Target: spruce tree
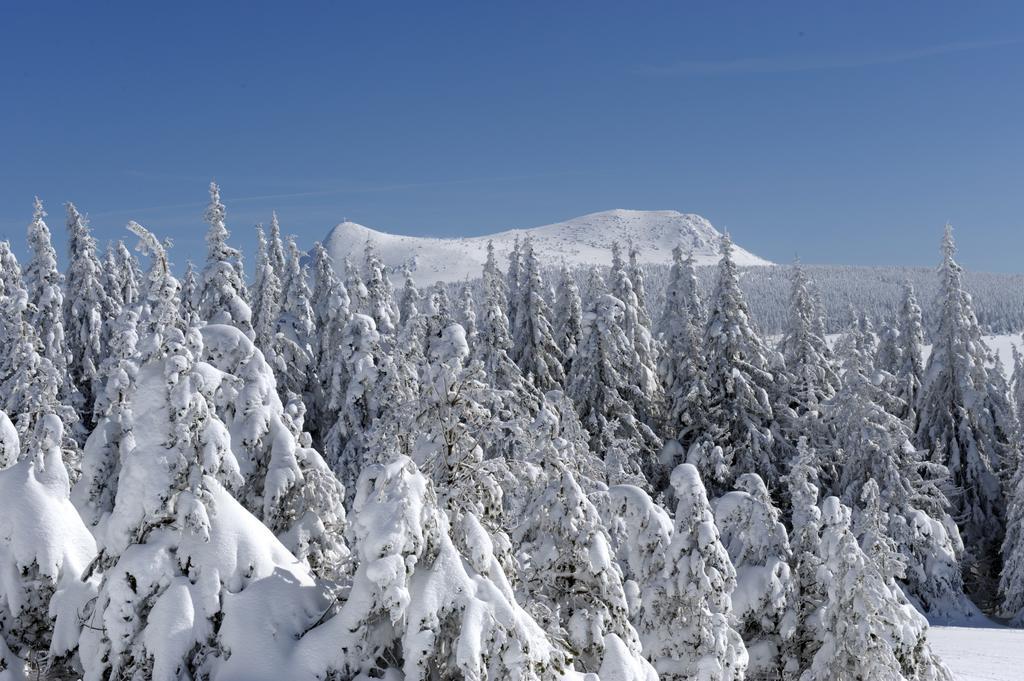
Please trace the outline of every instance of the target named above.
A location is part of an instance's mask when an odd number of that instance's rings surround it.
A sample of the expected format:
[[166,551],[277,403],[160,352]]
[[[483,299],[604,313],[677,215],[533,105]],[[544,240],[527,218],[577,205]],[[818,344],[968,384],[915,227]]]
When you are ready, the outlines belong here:
[[521,275],[518,282],[515,323],[513,327],[513,358],[524,373],[540,391],[546,391],[561,386],[565,379],[561,351],[556,344],[550,319],[550,311],[544,296],[544,286],[539,262],[530,239],[526,239],[523,245]]
[[983,341],[970,296],[962,287],[962,269],[954,260],[955,246],[951,227],[947,226],[942,244],[943,261],[939,269],[939,294],[936,302],[937,314],[933,348],[924,373],[918,405],[917,444],[934,453],[941,452],[943,459],[938,462],[948,467],[954,492],[950,494],[951,511],[960,528],[967,551],[965,558],[965,580],[977,599],[984,603],[993,598],[996,588],[995,577],[999,572],[999,551],[1005,532],[1005,508],[999,471],[1010,450],[1011,426],[1000,421],[1001,414],[992,393],[992,378],[988,364],[990,353]]
[[209,228],[206,235],[207,259],[202,274],[198,292],[198,306],[201,317],[209,323],[234,325],[244,332],[250,339],[254,337],[252,325],[252,312],[248,302],[248,293],[244,279],[241,252],[227,244],[229,233],[226,226],[226,209],[220,199],[220,190],[216,182],[210,182],[210,201],[204,216]]
[[753,327],[745,299],[739,285],[739,273],[732,257],[732,242],[727,234],[721,238],[721,258],[718,268],[718,281],[704,333],[703,342],[707,363],[707,385],[710,396],[708,406],[709,440],[722,448],[731,477],[747,472],[757,473],[771,486],[778,481],[778,470],[771,454],[774,442],[770,427],[774,417],[769,390],[776,378],[771,370],[767,348]]
[[83,398],[83,425],[90,431],[95,422],[93,414],[99,391],[102,387],[99,382],[99,368],[103,358],[103,328],[105,319],[112,317],[113,306],[106,293],[103,280],[104,271],[96,252],[96,244],[85,220],[72,203],[67,203],[67,225],[69,240],[69,257],[66,277],[67,295],[64,300],[64,320],[70,355],[69,373],[71,380]]

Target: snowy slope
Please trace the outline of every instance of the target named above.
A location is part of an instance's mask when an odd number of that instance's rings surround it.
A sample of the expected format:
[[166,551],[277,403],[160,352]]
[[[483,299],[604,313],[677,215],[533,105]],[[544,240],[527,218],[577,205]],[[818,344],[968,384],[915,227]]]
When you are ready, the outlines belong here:
[[[631,240],[639,250],[641,262],[670,263],[672,248],[678,244],[693,250],[699,265],[717,262],[719,232],[702,216],[672,211],[641,211],[620,209],[595,213],[540,227],[510,230],[480,237],[447,239],[415,237],[389,234],[351,222],[341,223],[332,230],[323,243],[337,264],[349,257],[360,263],[366,242],[372,241],[383,261],[396,272],[407,262],[420,286],[440,280],[448,282],[478,277],[485,259],[488,240],[492,240],[502,267],[516,237],[531,236],[542,262],[549,265],[570,264],[609,264],[611,242],[618,241],[624,248]],[[736,246],[735,258],[738,265],[766,265],[771,263]]]
[[957,681],[1018,681],[1024,677],[1024,630],[1003,628],[975,628],[937,626],[929,628],[928,637],[933,649],[951,669]]

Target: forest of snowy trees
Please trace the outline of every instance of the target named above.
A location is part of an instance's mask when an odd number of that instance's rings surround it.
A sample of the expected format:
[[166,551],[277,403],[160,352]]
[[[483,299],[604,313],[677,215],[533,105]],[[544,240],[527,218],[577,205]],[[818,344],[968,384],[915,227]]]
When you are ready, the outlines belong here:
[[420,288],[408,272],[396,287],[371,244],[338,263],[318,244],[307,252],[272,218],[248,277],[230,237],[218,187],[210,185],[206,262],[176,277],[168,243],[133,221],[125,242],[100,251],[83,214],[67,204],[66,270],[61,273],[43,205],[37,200],[27,235],[29,258],[20,264],[7,241],[0,249],[0,679],[446,681],[585,679],[592,681],[886,680],[947,681],[952,676],[928,645],[928,623],[993,618],[1024,624],[1024,469],[1021,465],[1024,360],[1007,380],[986,345],[947,227],[926,336],[933,346],[925,362],[922,305],[908,282],[891,324],[855,312],[839,342],[828,344],[821,294],[806,268],[790,267],[787,313],[777,338],[756,329],[727,235],[708,290],[689,255],[678,248],[656,296],[629,245],[615,246],[611,268],[549,272],[525,238],[505,263],[491,255],[476,282]]

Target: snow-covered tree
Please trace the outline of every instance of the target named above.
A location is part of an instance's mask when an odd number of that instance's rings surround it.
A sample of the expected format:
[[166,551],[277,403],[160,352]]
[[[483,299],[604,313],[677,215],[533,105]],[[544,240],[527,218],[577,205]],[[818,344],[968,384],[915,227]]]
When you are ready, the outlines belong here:
[[374,320],[378,332],[386,339],[394,335],[400,323],[399,309],[394,299],[393,288],[389,279],[387,269],[374,250],[372,242],[368,241],[365,248],[365,257],[364,266],[368,308],[365,313]]
[[[509,320],[510,328],[514,329],[518,328],[518,309],[520,298],[519,289],[523,274],[521,243],[517,233],[513,246],[508,255],[508,267],[505,275],[506,279],[503,291],[504,295],[503,303],[507,310],[507,316]],[[489,259],[485,266],[485,272],[497,271],[497,267],[489,268],[489,264],[493,266],[493,260]]]
[[824,338],[816,334],[816,312],[807,277],[799,261],[793,267],[788,323],[778,349],[785,363],[784,386],[781,390],[778,418],[783,435],[794,446],[799,435],[814,437],[813,431],[820,429],[820,420],[824,413],[823,404],[835,394],[840,382],[838,374],[830,360],[828,347]]
[[554,310],[555,341],[562,353],[563,367],[567,376],[571,371],[571,364],[582,334],[582,301],[579,289],[574,279],[564,265],[561,271]]
[[664,557],[665,565],[659,574],[655,573],[646,584],[641,584],[643,607],[637,625],[645,655],[655,667],[662,681],[682,681],[692,679],[712,681],[743,679],[749,656],[736,628],[730,599],[736,586],[736,573],[722,544],[700,476],[696,468],[689,464],[681,464],[672,472],[671,481],[678,502],[673,535]]
[[647,313],[642,307],[628,269],[623,261],[620,246],[616,241],[612,243],[612,263],[610,273],[610,293],[622,302],[623,308],[622,326],[632,352],[632,362],[630,379],[639,389],[631,394],[631,400],[638,417],[649,425],[654,424],[656,417],[660,412],[663,397],[661,384],[658,379],[658,347],[651,333]]
[[561,351],[556,343],[550,319],[550,312],[545,296],[540,264],[530,239],[526,239],[523,245],[521,273],[517,286],[517,295],[515,323],[513,327],[513,358],[528,378],[542,391],[558,388],[565,381]]
[[656,455],[661,445],[660,440],[648,426],[639,420],[628,397],[639,391],[639,387],[631,380],[635,364],[631,346],[622,326],[624,311],[622,302],[610,294],[602,293],[603,284],[595,271],[593,288],[595,295],[583,318],[582,336],[568,381],[567,391],[577,406],[581,421],[591,435],[591,449],[604,456],[609,437],[622,438],[636,467],[652,477],[658,470]]
[[199,307],[200,291],[199,277],[192,262],[188,261],[186,265],[186,269],[181,282],[181,314],[186,325],[198,325],[202,319],[202,313]]
[[81,477],[73,489],[72,499],[83,519],[90,528],[98,525],[113,509],[116,486],[122,460],[133,450],[135,443],[129,399],[138,369],[136,358],[138,339],[138,313],[131,307],[124,307],[111,325],[109,352],[100,367],[101,392],[97,395],[95,417],[97,425],[90,434],[83,448]]
[[[63,424],[60,418],[52,414],[44,414],[36,419],[36,431],[30,435],[25,458],[0,472],[0,568],[5,576],[0,586],[0,674],[9,679],[46,678],[77,678],[74,659],[82,629],[80,614],[86,609],[95,589],[95,580],[82,580],[83,573],[96,554],[95,542],[69,501],[69,477],[62,459]],[[16,434],[9,434],[13,445],[17,449]],[[0,421],[9,423],[7,417],[0,412]]]
[[757,473],[771,486],[778,480],[778,471],[772,456],[773,438],[770,428],[773,418],[769,389],[775,379],[771,370],[768,350],[752,325],[745,299],[739,284],[739,274],[732,256],[732,243],[727,233],[721,239],[721,258],[718,268],[718,279],[703,339],[707,368],[709,440],[722,448],[731,477],[747,472]]
[[331,405],[333,394],[342,388],[334,385],[334,380],[343,381],[345,376],[336,373],[341,352],[344,328],[349,318],[349,297],[346,289],[336,276],[331,258],[321,243],[316,242],[313,251],[314,288],[312,294],[315,336],[313,341],[314,364],[318,381],[313,387],[314,397],[311,406],[312,411],[311,420],[314,433],[322,440],[337,418],[337,411]]
[[229,233],[226,226],[226,209],[220,199],[220,189],[214,181],[210,183],[210,201],[204,216],[209,228],[206,235],[207,258],[199,286],[198,296],[199,308],[202,318],[210,323],[235,325],[249,337],[253,339],[252,312],[247,300],[248,294],[244,279],[241,252],[227,244]]
[[145,278],[145,289],[140,300],[141,306],[139,317],[139,346],[140,360],[144,362],[154,358],[164,356],[167,351],[165,344],[168,337],[174,330],[183,331],[183,325],[180,312],[180,284],[172,273],[166,250],[168,244],[162,243],[143,226],[135,222],[128,222],[128,229],[140,239],[138,250],[150,258],[150,266]]
[[[796,625],[795,630],[788,640],[784,654],[789,660],[795,660],[798,671],[809,667],[821,643],[816,621],[818,613],[825,598],[825,585],[818,581],[818,571],[821,566],[820,551],[822,521],[818,500],[818,454],[808,443],[806,438],[799,438],[797,445],[797,453],[784,480],[791,509],[791,524],[792,574],[795,580]],[[785,678],[790,679],[798,678],[798,674],[789,670]]]
[[461,289],[460,293],[458,317],[457,321],[461,324],[466,331],[467,342],[472,353],[475,349],[478,332],[476,306],[472,288],[468,284],[464,284]]
[[947,226],[942,245],[943,261],[939,269],[940,292],[936,305],[938,311],[933,346],[923,378],[918,406],[917,443],[921,447],[944,456],[941,461],[949,470],[954,491],[950,496],[952,514],[960,528],[967,551],[965,558],[965,576],[969,587],[983,601],[995,593],[995,576],[998,572],[999,550],[1005,530],[1005,509],[999,473],[1001,465],[1009,450],[1013,427],[1000,421],[1001,414],[993,398],[991,370],[988,365],[990,353],[983,341],[970,296],[962,286],[962,268],[954,261],[955,247],[951,227]]
[[408,323],[419,311],[421,296],[417,285],[408,266],[404,265],[402,269],[403,277],[403,286],[399,296],[399,315],[403,325]]
[[317,576],[326,579],[338,579],[349,572],[348,550],[344,541],[345,520],[344,489],[319,453],[310,446],[308,434],[302,432],[301,411],[294,402],[284,405],[278,397],[274,375],[262,354],[237,328],[223,325],[207,325],[202,328],[203,346],[201,358],[220,373],[220,384],[213,386],[215,414],[224,422],[232,436],[230,446],[244,482],[234,496],[270,529],[285,546]]
[[276,326],[280,313],[283,291],[280,277],[284,273],[275,270],[271,258],[270,246],[261,226],[257,226],[257,255],[255,265],[255,274],[252,289],[252,323],[254,331],[254,343],[266,353],[273,348],[276,332]]
[[569,471],[554,461],[550,461],[550,482],[535,502],[528,517],[528,536],[520,549],[530,557],[524,567],[523,587],[537,604],[537,610],[543,610],[548,630],[565,640],[583,671],[599,671],[604,653],[607,634],[616,634],[641,664],[639,638],[629,619],[627,600],[623,588],[621,571],[615,561],[609,538],[602,524],[597,510]]
[[357,478],[367,463],[370,430],[385,405],[378,402],[380,396],[377,384],[381,359],[380,337],[373,318],[358,313],[353,315],[344,328],[337,359],[344,367],[336,372],[348,380],[339,393],[337,406],[338,420],[327,435],[325,452],[328,460],[349,493],[350,498],[354,497]]
[[64,301],[64,317],[65,329],[70,355],[69,371],[71,380],[83,398],[83,422],[88,430],[94,424],[93,413],[98,391],[102,388],[99,382],[99,367],[103,357],[103,331],[104,319],[112,317],[112,305],[105,291],[103,279],[104,271],[96,252],[96,244],[85,219],[72,204],[67,203],[67,225],[69,241],[69,257],[66,275],[66,295]]
[[924,339],[921,310],[917,302],[913,286],[907,281],[903,288],[903,299],[897,319],[897,336],[899,365],[894,373],[894,395],[900,408],[897,414],[912,428],[917,426],[917,407],[921,385],[924,375],[924,363],[922,357],[922,350]]
[[279,380],[279,391],[284,399],[288,392],[301,397],[316,377],[311,374],[315,371],[313,346],[315,326],[314,315],[311,303],[311,292],[309,288],[305,269],[301,263],[301,254],[293,236],[288,238],[288,256],[283,284],[283,302],[277,325],[273,364]]
[[[706,364],[702,349],[703,306],[699,295],[692,253],[684,260],[681,247],[677,246],[673,249],[673,263],[670,270],[664,310],[661,323],[664,348],[659,361],[659,375],[665,395],[664,419],[666,435],[677,440],[683,455],[708,430],[706,422],[709,398],[706,377]],[[663,462],[669,471],[683,461],[669,460]],[[702,474],[706,479],[711,471],[701,469]],[[670,455],[675,448],[666,448],[665,456]]]
[[41,353],[52,365],[58,381],[58,393],[60,400],[77,409],[81,406],[82,399],[69,377],[70,352],[65,336],[63,278],[58,269],[56,252],[52,244],[50,231],[44,220],[46,213],[40,200],[36,197],[33,220],[28,229],[28,245],[32,256],[24,271],[24,281],[30,307],[26,309],[27,320],[39,336]]
[[714,516],[722,541],[736,570],[737,587],[732,598],[733,612],[750,657],[748,672],[750,678],[778,679],[791,678],[799,671],[799,660],[789,657],[789,640],[796,631],[798,611],[796,580],[790,569],[791,552],[786,529],[763,481],[756,474],[746,473],[737,478],[737,490],[726,494],[714,501]]
[[515,679],[523,681],[555,681],[567,670],[566,654],[555,646],[542,629],[515,600],[509,580],[497,560],[488,537],[472,514],[463,517],[464,535],[473,540],[462,554],[450,538],[448,516],[438,505],[427,477],[406,457],[397,457],[392,462],[370,466],[361,475],[352,519],[359,561],[348,600],[341,606],[336,615],[304,634],[285,668],[290,675],[308,678],[395,678],[398,670],[405,681],[428,681],[434,679]]
[[899,681],[906,679],[952,680],[951,674],[931,652],[926,640],[927,622],[906,600],[899,588],[861,549],[850,527],[850,510],[835,497],[829,497],[822,505],[823,531],[819,553],[821,563],[817,577],[825,587],[826,598],[820,616],[822,643],[809,667],[800,678],[806,681],[824,681],[839,678],[873,679]]

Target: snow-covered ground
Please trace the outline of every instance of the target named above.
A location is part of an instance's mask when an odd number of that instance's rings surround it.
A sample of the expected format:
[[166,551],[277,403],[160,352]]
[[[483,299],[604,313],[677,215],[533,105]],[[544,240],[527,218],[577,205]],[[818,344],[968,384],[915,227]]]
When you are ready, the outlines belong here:
[[[333,228],[324,241],[325,247],[337,264],[347,257],[360,262],[366,242],[371,241],[383,262],[396,274],[404,264],[409,266],[418,284],[425,287],[437,281],[454,282],[478,277],[485,260],[488,240],[492,241],[499,261],[504,264],[516,238],[532,237],[537,255],[544,265],[609,264],[611,243],[618,242],[625,248],[631,242],[637,247],[640,262],[665,263],[671,262],[671,251],[677,245],[693,251],[698,264],[717,263],[720,233],[702,216],[671,211],[620,210],[599,212],[544,226],[510,230],[490,235],[468,238],[426,238],[391,234],[351,222],[344,222]],[[740,266],[772,264],[737,246],[732,255]]]
[[1019,681],[1024,678],[1024,630],[1003,628],[971,628],[944,626],[930,627],[929,638],[933,648],[953,672],[957,681]]

